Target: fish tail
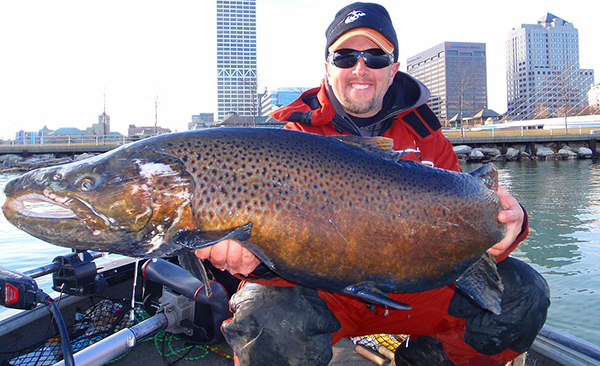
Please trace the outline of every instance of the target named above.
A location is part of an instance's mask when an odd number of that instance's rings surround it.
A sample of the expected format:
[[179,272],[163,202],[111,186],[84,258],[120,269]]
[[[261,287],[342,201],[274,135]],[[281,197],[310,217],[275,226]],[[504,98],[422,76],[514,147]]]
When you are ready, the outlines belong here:
[[456,286],[475,301],[482,307],[497,315],[501,314],[502,308],[501,309],[502,294],[504,288],[502,281],[497,269],[495,257],[486,252],[481,258],[467,269],[459,279],[455,280]]

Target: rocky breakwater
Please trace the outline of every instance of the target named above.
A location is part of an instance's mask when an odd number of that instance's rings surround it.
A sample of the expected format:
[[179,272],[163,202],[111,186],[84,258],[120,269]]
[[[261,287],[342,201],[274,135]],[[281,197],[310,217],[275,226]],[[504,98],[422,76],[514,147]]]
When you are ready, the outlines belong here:
[[549,144],[521,145],[514,145],[510,147],[503,153],[500,147],[493,145],[481,147],[473,147],[466,145],[462,145],[454,146],[454,150],[461,161],[472,162],[507,161],[532,160],[545,160],[586,159],[596,157],[600,154],[600,148],[595,152],[585,146],[572,146],[566,145],[558,146],[554,143]]
[[79,160],[86,159],[95,155],[85,153],[80,155],[76,155],[73,157],[57,157],[53,154],[33,155],[29,157],[25,157],[13,154],[0,155],[0,173],[7,172],[23,172],[33,170],[39,168],[64,164]]
[[[535,144],[533,153],[531,145],[515,145],[508,147],[503,154],[501,147],[494,145],[479,147],[473,147],[466,145],[460,145],[454,146],[454,150],[461,161],[472,162],[507,161],[530,160],[538,160],[554,159],[558,160],[567,159],[584,159],[600,156],[600,149],[597,149],[596,154],[589,148],[585,146],[574,146],[564,145],[560,147],[553,143],[542,145]],[[28,157],[12,154],[0,155],[0,173],[7,172],[25,172],[39,168],[58,165],[89,158],[97,154],[91,154],[85,153],[71,157],[57,157],[53,154],[32,155]]]

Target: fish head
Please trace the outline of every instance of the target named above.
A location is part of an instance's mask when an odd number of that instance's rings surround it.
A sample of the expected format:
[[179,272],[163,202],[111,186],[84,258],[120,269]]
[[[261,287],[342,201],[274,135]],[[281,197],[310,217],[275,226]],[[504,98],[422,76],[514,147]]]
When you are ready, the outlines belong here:
[[89,159],[59,166],[44,168],[29,172],[7,183],[5,190],[7,199],[2,209],[8,221],[33,236],[50,243],[75,249],[108,252],[137,257],[158,257],[178,250],[168,244],[170,238],[177,230],[189,228],[192,218],[190,204],[193,181],[181,162],[175,157],[148,149],[140,149],[124,147]]

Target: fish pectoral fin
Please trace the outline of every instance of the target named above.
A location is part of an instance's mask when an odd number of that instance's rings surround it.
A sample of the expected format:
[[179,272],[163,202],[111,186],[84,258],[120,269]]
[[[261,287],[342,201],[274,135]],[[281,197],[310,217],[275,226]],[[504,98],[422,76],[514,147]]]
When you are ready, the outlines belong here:
[[211,297],[213,292],[208,274],[204,265],[201,260],[194,255],[192,251],[187,251],[177,257],[182,268],[183,268],[189,273],[200,280],[204,285],[206,295],[207,299]]
[[243,241],[249,238],[253,226],[252,221],[243,225],[233,229],[214,231],[190,230],[182,230],[173,236],[172,241],[186,248],[194,250],[208,247],[214,245],[223,240],[232,239],[239,241]]
[[373,282],[362,282],[347,286],[343,291],[343,292],[357,297],[369,302],[375,303],[391,307],[396,309],[405,310],[409,310],[413,306],[399,302],[390,298],[389,295],[378,289]]
[[497,315],[501,313],[502,309],[501,307],[502,293],[504,289],[501,278],[497,270],[495,257],[485,252],[482,258],[469,267],[455,282],[457,287],[481,306],[486,309]]

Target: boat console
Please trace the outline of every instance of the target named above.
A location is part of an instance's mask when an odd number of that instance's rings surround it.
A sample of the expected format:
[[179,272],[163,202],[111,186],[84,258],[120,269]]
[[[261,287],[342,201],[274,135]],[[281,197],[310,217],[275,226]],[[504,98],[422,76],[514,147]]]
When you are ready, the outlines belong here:
[[[128,352],[143,340],[163,330],[189,343],[201,345],[213,345],[223,343],[224,339],[219,329],[221,322],[231,316],[228,306],[228,295],[224,287],[216,282],[211,282],[211,292],[205,291],[201,281],[176,264],[176,259],[151,259],[138,266],[137,260],[125,257],[97,266],[94,260],[100,257],[100,253],[83,251],[57,257],[49,264],[22,273],[6,268],[0,268],[0,305],[13,309],[0,313],[0,363],[12,365],[102,365]],[[95,326],[99,323],[98,319],[84,319],[87,313],[83,310],[111,298],[116,304],[108,305],[108,314],[101,315],[102,321],[112,318],[111,324],[100,339],[89,340],[89,346],[79,350],[74,338],[85,332],[80,324],[82,320]],[[52,274],[52,288],[55,292],[50,296],[38,287],[36,278]],[[50,326],[52,317],[56,326]],[[144,312],[143,318],[135,314]]]

